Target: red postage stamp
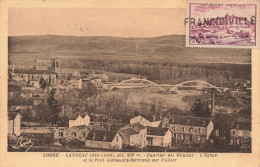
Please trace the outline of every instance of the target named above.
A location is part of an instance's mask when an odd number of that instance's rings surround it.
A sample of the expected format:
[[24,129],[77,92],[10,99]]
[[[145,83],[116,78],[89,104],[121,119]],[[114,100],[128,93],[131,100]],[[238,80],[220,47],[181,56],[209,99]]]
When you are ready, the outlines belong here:
[[202,1],[187,1],[187,18],[185,19],[186,29],[186,47],[214,47],[237,48],[258,48],[260,44],[259,43],[259,1],[232,0],[230,1],[211,1],[206,0]]

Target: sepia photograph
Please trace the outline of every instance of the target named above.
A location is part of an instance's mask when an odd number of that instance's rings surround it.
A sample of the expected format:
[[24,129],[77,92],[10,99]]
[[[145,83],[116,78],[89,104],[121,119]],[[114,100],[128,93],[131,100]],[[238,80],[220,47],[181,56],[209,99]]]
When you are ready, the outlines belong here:
[[[190,152],[215,153],[252,153],[251,127],[252,121],[251,107],[252,73],[251,68],[252,56],[252,49],[202,48],[185,47],[185,25],[186,9],[182,8],[8,8],[8,117],[7,152],[178,152],[182,156],[188,156]],[[192,36],[210,29],[222,31],[211,33],[218,34],[224,31],[224,35],[228,34],[227,29],[231,31],[230,27],[201,27],[193,25]],[[250,34],[241,30],[238,31],[247,35],[241,41],[231,35],[234,42],[222,42],[232,45],[241,44],[247,44]],[[212,44],[210,38],[202,39],[198,37],[198,41],[193,40],[194,44],[206,42]],[[228,19],[235,13],[223,13],[223,19]],[[195,16],[201,16],[198,11],[203,11],[203,7],[199,6]],[[230,37],[219,38],[215,41],[227,41]],[[251,30],[255,27],[251,26],[244,31]],[[234,12],[234,8],[228,12]]]

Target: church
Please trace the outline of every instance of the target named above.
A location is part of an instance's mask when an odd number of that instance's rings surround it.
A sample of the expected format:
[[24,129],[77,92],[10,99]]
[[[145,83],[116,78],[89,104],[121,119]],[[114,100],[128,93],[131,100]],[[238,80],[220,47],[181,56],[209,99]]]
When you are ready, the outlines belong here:
[[40,81],[42,77],[45,80],[49,86],[57,86],[59,83],[59,77],[58,73],[60,69],[60,62],[58,59],[54,58],[52,59],[51,60],[51,65],[49,69],[48,67],[48,70],[27,69],[12,69],[12,78],[21,78],[21,79],[26,81],[27,82],[36,81]]

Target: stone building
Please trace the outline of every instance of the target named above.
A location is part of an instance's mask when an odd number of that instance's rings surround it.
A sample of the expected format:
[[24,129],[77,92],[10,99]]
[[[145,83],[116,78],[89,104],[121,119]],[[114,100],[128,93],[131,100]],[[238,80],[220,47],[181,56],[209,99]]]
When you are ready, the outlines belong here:
[[173,141],[176,142],[180,141],[193,142],[204,142],[209,139],[209,137],[213,130],[214,126],[212,120],[207,118],[195,117],[178,116],[174,116],[170,119],[169,124],[169,129],[172,131],[173,135]]

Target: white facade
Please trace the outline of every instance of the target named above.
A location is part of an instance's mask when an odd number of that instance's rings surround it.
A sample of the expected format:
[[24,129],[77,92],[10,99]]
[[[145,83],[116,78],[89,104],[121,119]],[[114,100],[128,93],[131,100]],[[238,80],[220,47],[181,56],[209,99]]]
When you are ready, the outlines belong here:
[[87,114],[83,119],[81,116],[79,116],[74,120],[69,120],[69,127],[79,126],[83,125],[87,126],[90,125],[90,118]]
[[19,136],[20,136],[21,119],[22,116],[19,114],[17,114],[13,120],[11,119],[12,120],[8,120],[8,134]]
[[172,133],[169,129],[165,134],[164,136],[156,135],[149,135],[148,133],[147,137],[148,145],[153,146],[168,147],[170,147],[172,142]]
[[161,121],[162,120],[154,121],[150,121],[143,117],[144,116],[139,115],[135,117],[130,119],[130,124],[139,123],[144,126],[154,127],[158,127],[160,125]]
[[72,88],[78,89],[82,89],[82,79],[81,78],[79,79],[71,79],[69,83],[70,84]]

